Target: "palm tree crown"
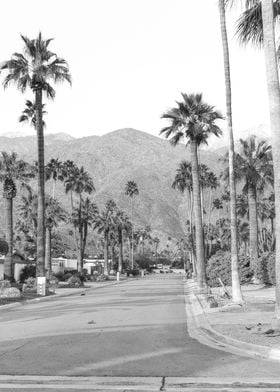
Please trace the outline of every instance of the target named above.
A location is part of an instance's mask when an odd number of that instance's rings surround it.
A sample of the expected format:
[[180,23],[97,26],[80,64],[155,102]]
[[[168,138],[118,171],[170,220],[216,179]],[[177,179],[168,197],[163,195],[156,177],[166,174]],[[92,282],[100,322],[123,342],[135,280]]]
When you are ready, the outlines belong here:
[[132,181],[128,181],[125,187],[125,194],[129,196],[129,197],[133,197],[139,194],[138,186],[137,186],[136,182]]
[[4,183],[4,198],[14,198],[16,195],[16,188],[15,181],[19,180],[23,181],[29,179],[34,176],[34,171],[30,165],[24,161],[17,159],[17,154],[13,152],[10,154],[6,152],[1,153],[2,156],[0,160],[0,181]]
[[181,192],[184,193],[185,189],[188,189],[190,193],[192,190],[192,180],[191,167],[191,163],[187,161],[184,160],[180,162],[179,167],[177,170],[174,181],[173,180],[172,187],[173,189],[177,189]]
[[222,114],[214,109],[214,107],[203,102],[202,98],[202,94],[186,94],[182,93],[183,102],[176,102],[178,107],[171,109],[162,115],[162,118],[170,120],[170,125],[162,129],[160,133],[165,135],[166,138],[172,137],[170,139],[171,144],[175,145],[183,139],[187,145],[190,140],[196,140],[197,144],[206,143],[210,133],[219,136],[223,133],[222,132],[219,127],[215,124],[216,120],[223,119]]
[[8,87],[12,82],[21,92],[25,92],[26,88],[29,87],[34,91],[40,89],[45,92],[48,98],[55,98],[55,91],[49,82],[53,80],[55,83],[67,81],[71,84],[71,77],[69,71],[67,62],[49,50],[49,45],[52,39],[48,39],[44,40],[40,32],[36,39],[29,39],[28,37],[21,35],[21,37],[24,43],[24,54],[18,53],[14,53],[11,59],[2,63],[0,67],[1,71],[6,70],[7,74],[3,81],[4,88]]
[[65,190],[67,194],[69,191],[73,191],[75,193],[80,195],[84,192],[89,194],[96,190],[95,189],[95,188],[91,177],[89,173],[85,170],[83,166],[81,168],[75,167],[73,169],[69,174],[65,181]]

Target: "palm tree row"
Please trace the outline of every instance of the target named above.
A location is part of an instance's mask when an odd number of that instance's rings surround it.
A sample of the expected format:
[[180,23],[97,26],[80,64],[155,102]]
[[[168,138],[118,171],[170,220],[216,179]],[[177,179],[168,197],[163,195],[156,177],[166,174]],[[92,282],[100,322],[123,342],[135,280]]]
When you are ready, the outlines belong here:
[[[276,260],[279,260],[280,254],[280,178],[279,170],[280,164],[280,138],[279,134],[280,120],[280,93],[277,58],[277,52],[275,42],[275,21],[278,21],[280,13],[279,2],[271,0],[247,0],[243,2],[245,9],[238,22],[237,32],[241,42],[246,44],[250,42],[254,45],[263,46],[265,59],[267,84],[270,115],[270,123],[272,135],[273,153],[274,182],[275,198],[276,226],[275,232],[276,242]],[[225,10],[226,0],[219,0],[219,6],[221,21],[221,29],[223,42],[225,73],[227,104],[231,103],[227,98],[231,99],[230,88],[230,73],[229,50],[227,40]],[[276,261],[276,301],[274,329],[280,329],[280,263]],[[251,215],[255,218],[253,189],[250,190],[251,208]],[[227,105],[229,109],[227,112],[228,123],[232,125],[231,116],[231,106]],[[232,172],[234,172],[234,162],[232,162]],[[232,155],[234,153],[231,148]]]

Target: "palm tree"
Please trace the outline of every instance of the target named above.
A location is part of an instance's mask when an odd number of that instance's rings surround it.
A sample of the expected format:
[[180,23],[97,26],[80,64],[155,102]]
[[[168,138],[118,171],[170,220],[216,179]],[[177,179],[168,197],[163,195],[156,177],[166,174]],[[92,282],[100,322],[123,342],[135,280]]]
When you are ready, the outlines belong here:
[[17,153],[12,153],[2,152],[0,160],[0,181],[3,182],[3,196],[6,201],[6,235],[7,241],[9,248],[8,252],[5,258],[4,269],[4,277],[9,280],[13,279],[13,200],[16,196],[17,191],[16,186],[16,181],[19,180],[23,182],[34,176],[34,171],[31,170],[31,166],[27,163],[22,160],[17,160]]
[[223,209],[223,203],[221,199],[219,198],[215,198],[212,203],[212,209],[214,209],[215,208],[218,212],[218,221],[220,218],[220,210]]
[[196,249],[198,280],[198,285],[201,290],[206,286],[206,273],[205,268],[204,245],[200,191],[198,157],[198,148],[201,143],[206,143],[210,133],[218,136],[222,133],[220,129],[216,124],[216,120],[222,119],[222,115],[211,106],[202,101],[202,94],[182,94],[183,102],[177,102],[177,107],[171,109],[162,115],[162,118],[170,120],[170,125],[161,130],[161,134],[165,134],[165,137],[170,139],[171,144],[175,146],[181,141],[190,144],[192,172],[194,207]]
[[275,231],[276,243],[276,294],[275,317],[273,324],[273,329],[280,330],[280,238],[280,137],[279,133],[280,125],[280,94],[277,55],[275,43],[275,19],[280,13],[279,1],[269,0],[246,0],[246,7],[248,12],[251,8],[252,13],[249,17],[243,20],[249,23],[244,24],[245,29],[239,29],[239,35],[244,43],[252,42],[255,44],[263,44],[265,59],[266,74],[270,115],[270,124],[272,136],[273,152],[274,181],[275,197],[276,223]]
[[78,258],[78,271],[82,273],[83,267],[83,262],[84,256],[88,235],[88,227],[93,225],[98,213],[98,209],[96,205],[87,197],[85,200],[81,197],[81,204],[76,208],[74,210],[71,216],[70,220],[74,225],[74,227],[78,229],[79,234],[78,241],[78,249],[79,253]]
[[134,223],[133,219],[134,211],[134,197],[139,195],[139,191],[136,182],[132,181],[128,181],[125,186],[125,194],[131,198],[131,222],[132,226],[131,235],[131,267],[133,270],[134,266]]
[[274,19],[273,8],[273,4],[272,0],[262,0],[262,13],[264,42],[264,47],[268,93],[269,101],[270,121],[273,143],[273,155],[274,177],[275,200],[276,220],[276,226],[275,230],[276,238],[276,296],[275,319],[273,323],[273,329],[280,330],[280,247],[280,137],[279,133],[280,125],[280,95],[279,80],[277,64],[275,45]]
[[212,211],[212,207],[213,191],[216,190],[219,184],[217,177],[213,172],[209,170],[208,172],[207,172],[205,188],[210,188],[209,202],[208,209],[208,219],[206,235],[206,246],[207,244],[206,251],[206,255],[210,256],[212,247],[211,222]]
[[71,160],[66,160],[68,161],[63,162],[63,165],[61,175],[64,181],[64,185],[66,189],[66,180],[68,184],[67,187],[68,189],[66,193],[70,192],[70,200],[72,213],[74,208],[73,199],[73,192],[72,188],[73,188],[75,182],[75,178],[79,170],[76,164]]
[[57,227],[59,222],[65,222],[67,219],[67,213],[62,207],[58,200],[48,196],[46,198],[45,211],[46,217],[45,215],[46,231],[46,268],[48,272],[49,277],[52,271],[52,262],[51,264],[52,256],[51,242],[52,236],[52,232],[55,227]]
[[95,230],[96,228],[99,234],[103,233],[104,239],[104,275],[108,275],[109,274],[108,267],[108,257],[109,239],[109,235],[111,230],[112,232],[114,225],[114,219],[116,211],[116,203],[112,200],[108,200],[106,203],[105,208],[104,210],[100,212],[96,219],[94,226]]
[[204,222],[204,215],[206,212],[204,208],[204,190],[209,187],[209,180],[210,170],[208,166],[204,164],[199,164],[199,176],[200,182],[201,200],[202,219],[203,224]]
[[224,70],[225,83],[226,101],[226,113],[227,129],[229,137],[228,161],[229,169],[230,206],[231,243],[231,261],[232,283],[232,292],[233,302],[242,303],[243,299],[241,291],[238,267],[239,262],[238,257],[238,245],[237,226],[236,203],[236,186],[234,172],[234,142],[232,118],[231,89],[231,85],[230,64],[227,31],[226,21],[225,4],[226,0],[219,0],[220,25],[223,50]]
[[36,257],[36,249],[37,227],[37,221],[38,199],[37,194],[33,190],[31,186],[27,184],[24,184],[23,189],[24,191],[22,195],[19,203],[17,206],[17,219],[15,227],[19,239],[20,247],[27,256]]
[[[74,213],[74,219],[73,221],[75,229],[75,236],[76,244],[78,251],[77,259],[78,263],[78,268],[81,269],[83,262],[82,258],[83,256],[82,245],[82,241],[78,239],[76,229],[77,227],[81,228],[80,224],[76,225],[77,221],[75,217],[77,213],[78,222],[83,222],[82,221],[82,215],[83,199],[82,197],[84,193],[91,194],[95,189],[92,178],[89,173],[85,170],[83,166],[79,168],[75,166],[69,171],[69,175],[64,182],[66,195],[69,191],[72,197],[72,192],[78,196],[78,204],[76,208],[75,208],[73,203],[73,199],[71,197],[72,209],[72,216]],[[79,236],[81,236],[81,232],[79,230]]]
[[[249,216],[250,238],[250,243],[249,248],[251,265],[254,269],[258,256],[258,232],[257,209],[257,193],[262,191],[267,183],[272,185],[273,181],[272,162],[271,146],[264,141],[257,141],[255,136],[253,135],[246,140],[240,139],[241,146],[241,150],[239,154],[236,154],[235,163],[236,163],[235,170],[235,176],[237,181],[245,181],[245,185],[243,187],[243,193],[248,194]],[[228,168],[226,168],[224,172],[224,178],[228,178]]]
[[123,242],[124,234],[126,233],[130,233],[131,229],[131,223],[128,218],[124,211],[117,209],[115,216],[114,223],[114,224],[117,234],[119,249],[119,255],[118,270],[121,274],[122,271],[123,263]]
[[158,256],[158,248],[160,243],[160,239],[157,237],[153,237],[152,240],[155,246],[155,260],[157,260]]
[[63,174],[64,165],[63,164],[58,158],[52,158],[47,164],[45,168],[45,172],[46,180],[52,179],[53,181],[53,185],[52,198],[55,198],[55,192],[57,180],[63,181],[62,180],[64,179]]
[[[246,0],[242,3],[244,3],[245,9],[239,18],[237,22],[236,29],[236,33],[239,39],[242,44],[246,44],[250,43],[256,47],[262,47],[264,44],[264,33],[262,15],[262,0]],[[274,24],[279,19],[280,13],[280,5],[279,0],[273,0],[273,12]],[[279,44],[277,41],[277,55],[279,58]]]
[[37,261],[36,276],[44,276],[45,272],[45,215],[44,211],[45,205],[45,184],[44,161],[44,148],[43,113],[42,98],[44,92],[48,98],[54,99],[55,95],[55,91],[49,82],[62,82],[67,81],[71,84],[71,78],[66,61],[48,49],[52,39],[43,40],[41,32],[35,40],[21,35],[24,45],[23,53],[14,53],[10,59],[1,64],[0,71],[7,71],[7,75],[4,79],[4,88],[8,87],[12,82],[23,94],[27,88],[31,89],[35,97],[35,111],[38,152],[38,212],[37,245]]

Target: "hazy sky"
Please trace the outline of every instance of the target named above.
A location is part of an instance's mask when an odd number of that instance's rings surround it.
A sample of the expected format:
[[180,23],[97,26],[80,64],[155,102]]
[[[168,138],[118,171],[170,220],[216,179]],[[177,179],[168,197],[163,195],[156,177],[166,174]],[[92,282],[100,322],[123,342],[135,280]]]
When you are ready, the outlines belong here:
[[[124,127],[131,127],[157,135],[165,123],[159,118],[165,110],[174,105],[174,101],[180,98],[180,92],[202,92],[206,101],[224,111],[224,77],[217,0],[25,0],[16,0],[1,3],[2,20],[0,25],[1,45],[0,61],[10,58],[12,53],[22,49],[20,33],[34,38],[40,30],[45,38],[54,37],[50,48],[68,61],[73,79],[73,86],[64,85],[57,87],[57,96],[54,102],[47,102],[47,132],[65,132],[77,137],[102,134]],[[238,11],[233,11],[229,19],[234,123],[237,137],[243,129],[268,122],[267,97],[263,55],[262,51],[241,47],[232,33]],[[29,127],[18,124],[17,119],[24,106],[25,97],[12,87],[7,90],[0,89],[0,105],[1,109],[0,134],[11,132],[30,132]],[[33,97],[29,90],[25,98]]]

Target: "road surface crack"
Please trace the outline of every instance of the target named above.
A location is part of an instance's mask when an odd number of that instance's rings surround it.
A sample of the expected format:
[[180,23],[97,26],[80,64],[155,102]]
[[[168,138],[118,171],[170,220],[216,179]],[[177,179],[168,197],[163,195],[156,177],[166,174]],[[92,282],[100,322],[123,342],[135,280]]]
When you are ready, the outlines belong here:
[[0,355],[0,359],[1,359],[7,354],[13,353],[25,346],[28,342],[25,343],[11,350],[8,350],[3,353]]

